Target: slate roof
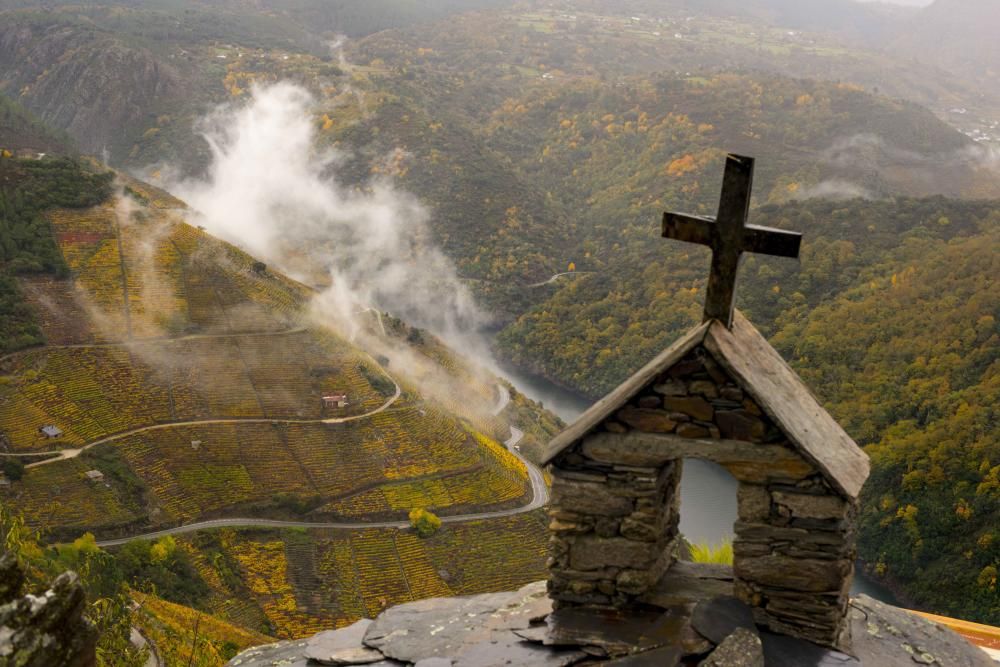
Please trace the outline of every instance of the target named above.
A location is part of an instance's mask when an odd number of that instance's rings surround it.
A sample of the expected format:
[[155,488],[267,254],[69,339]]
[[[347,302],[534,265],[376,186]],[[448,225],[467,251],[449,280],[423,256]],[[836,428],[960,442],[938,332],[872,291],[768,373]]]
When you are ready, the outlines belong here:
[[819,470],[833,487],[850,499],[856,499],[870,471],[869,457],[822,407],[805,384],[746,318],[736,311],[731,330],[715,319],[694,328],[594,405],[547,445],[542,463],[549,463],[560,453],[580,440],[699,344],[703,345],[741,388],[750,395],[767,415],[783,432],[799,453]]

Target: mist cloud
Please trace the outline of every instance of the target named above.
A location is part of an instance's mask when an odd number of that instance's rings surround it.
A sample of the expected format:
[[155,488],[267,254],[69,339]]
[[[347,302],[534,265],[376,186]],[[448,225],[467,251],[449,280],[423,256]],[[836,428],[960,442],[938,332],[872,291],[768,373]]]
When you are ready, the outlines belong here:
[[948,196],[997,196],[996,179],[1000,174],[1000,150],[987,144],[970,142],[961,148],[935,153],[921,153],[887,141],[877,134],[863,133],[839,138],[818,155],[820,163],[834,170],[835,176],[798,194],[798,198],[820,197],[837,198],[885,196],[884,192],[900,190],[914,196],[926,196],[940,194]]
[[802,189],[796,193],[794,199],[810,199],[817,198],[838,200],[859,198],[870,199],[874,198],[873,194],[865,188],[849,181],[837,179],[830,179],[821,182],[813,186]]
[[247,104],[222,106],[205,119],[202,130],[211,150],[212,163],[205,177],[173,184],[170,188],[193,208],[193,222],[302,280],[308,273],[307,265],[328,270],[332,286],[317,297],[315,307],[330,316],[349,335],[356,314],[371,306],[392,312],[417,325],[425,327],[467,351],[485,351],[475,332],[487,322],[450,262],[434,245],[428,230],[428,212],[414,197],[398,190],[386,178],[375,178],[362,190],[348,188],[338,181],[337,170],[344,157],[333,150],[317,150],[316,124],[312,112],[314,100],[308,91],[292,83],[255,87]]

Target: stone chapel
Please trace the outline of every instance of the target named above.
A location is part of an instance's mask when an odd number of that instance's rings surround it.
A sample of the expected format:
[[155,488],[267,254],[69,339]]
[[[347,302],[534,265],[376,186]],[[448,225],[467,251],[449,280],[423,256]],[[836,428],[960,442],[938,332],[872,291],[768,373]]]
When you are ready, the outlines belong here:
[[795,257],[798,253],[798,234],[746,225],[753,168],[752,158],[728,157],[719,214],[716,219],[664,214],[663,236],[712,246],[713,264],[706,298],[705,319],[589,410],[547,446],[543,463],[550,464],[552,484],[549,594],[556,607],[641,607],[644,596],[676,562],[682,547],[678,527],[682,458],[702,458],[721,465],[738,481],[738,519],[733,529],[735,595],[752,608],[756,623],[775,632],[838,648],[849,647],[846,616],[855,558],[855,527],[859,493],[869,474],[869,458],[821,406],[803,382],[746,318],[732,308],[739,253],[749,251]]
[[[665,237],[708,244],[714,250],[703,321],[589,410],[547,446],[543,457],[552,473],[550,577],[515,591],[413,601],[384,610],[378,617],[312,637],[250,649],[227,663],[232,667],[335,665],[492,666],[553,667],[570,665],[748,667],[934,665],[988,667],[992,659],[957,634],[908,612],[861,595],[848,603],[855,556],[855,525],[859,493],[869,474],[869,459],[821,406],[782,358],[732,305],[739,255],[746,250],[796,258],[801,237],[793,232],[746,225],[753,159],[731,155],[727,161],[719,215],[713,219],[666,213],[662,228]],[[703,458],[724,466],[738,482],[738,518],[734,526],[734,566],[684,562],[685,546],[678,529],[682,459]]]

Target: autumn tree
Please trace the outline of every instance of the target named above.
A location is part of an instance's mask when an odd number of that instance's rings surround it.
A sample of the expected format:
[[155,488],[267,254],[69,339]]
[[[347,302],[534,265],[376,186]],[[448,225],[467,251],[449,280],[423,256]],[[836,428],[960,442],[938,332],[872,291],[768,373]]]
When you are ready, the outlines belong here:
[[435,534],[442,524],[442,522],[440,518],[426,509],[420,508],[415,508],[409,514],[409,519],[412,527],[420,537],[425,538]]

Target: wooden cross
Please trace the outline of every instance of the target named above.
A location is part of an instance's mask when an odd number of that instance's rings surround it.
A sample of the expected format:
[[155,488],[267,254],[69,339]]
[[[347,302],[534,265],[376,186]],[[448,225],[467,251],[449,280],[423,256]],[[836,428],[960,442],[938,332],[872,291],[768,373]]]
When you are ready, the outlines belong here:
[[730,154],[727,158],[719,210],[716,218],[665,212],[663,218],[662,237],[710,246],[712,250],[712,262],[704,310],[704,320],[718,319],[731,329],[736,279],[740,255],[746,251],[793,258],[798,257],[801,239],[800,233],[746,224],[749,210],[754,164],[754,158]]

